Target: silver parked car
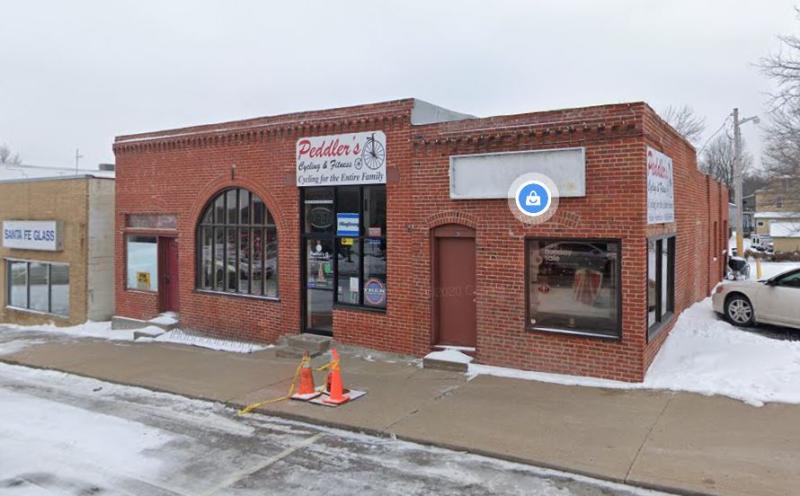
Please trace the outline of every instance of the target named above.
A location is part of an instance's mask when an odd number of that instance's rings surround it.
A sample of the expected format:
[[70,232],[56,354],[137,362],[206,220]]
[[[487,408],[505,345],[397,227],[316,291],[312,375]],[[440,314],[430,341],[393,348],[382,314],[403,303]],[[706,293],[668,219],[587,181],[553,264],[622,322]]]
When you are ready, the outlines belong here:
[[768,279],[757,281],[726,281],[719,284],[712,297],[714,311],[725,316],[728,321],[737,326],[749,326],[755,323],[760,323],[791,327],[800,329],[800,267],[777,275]]

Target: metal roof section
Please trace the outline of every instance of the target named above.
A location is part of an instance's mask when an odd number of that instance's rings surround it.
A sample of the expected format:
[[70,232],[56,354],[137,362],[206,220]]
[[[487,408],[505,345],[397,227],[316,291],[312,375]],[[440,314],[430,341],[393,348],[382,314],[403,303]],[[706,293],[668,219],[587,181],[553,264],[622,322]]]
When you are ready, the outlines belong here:
[[475,116],[450,110],[419,99],[415,98],[411,113],[411,125],[422,125],[478,118]]

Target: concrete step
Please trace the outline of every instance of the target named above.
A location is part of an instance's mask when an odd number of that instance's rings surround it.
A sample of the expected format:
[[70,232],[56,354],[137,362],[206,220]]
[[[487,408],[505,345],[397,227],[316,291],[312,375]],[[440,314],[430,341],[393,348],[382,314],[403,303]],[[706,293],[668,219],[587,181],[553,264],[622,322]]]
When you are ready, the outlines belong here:
[[141,338],[149,338],[153,339],[165,333],[166,331],[162,329],[153,327],[154,326],[148,326],[147,328],[136,330],[134,330],[133,335],[134,340],[137,340]]
[[427,358],[423,358],[423,368],[427,369],[431,369],[466,373],[468,370],[468,364],[466,363],[447,361]]
[[119,316],[113,316],[111,322],[111,326],[112,330],[128,330],[141,329],[147,327],[148,325],[146,321],[142,320]]
[[179,316],[173,312],[165,312],[154,318],[147,321],[146,324],[149,326],[154,326],[159,328],[165,331],[169,331],[178,328],[179,322]]
[[276,351],[277,356],[285,358],[300,358],[307,352],[312,358],[320,355],[328,351],[332,339],[329,337],[310,334],[293,335],[285,336],[285,345],[279,347]]

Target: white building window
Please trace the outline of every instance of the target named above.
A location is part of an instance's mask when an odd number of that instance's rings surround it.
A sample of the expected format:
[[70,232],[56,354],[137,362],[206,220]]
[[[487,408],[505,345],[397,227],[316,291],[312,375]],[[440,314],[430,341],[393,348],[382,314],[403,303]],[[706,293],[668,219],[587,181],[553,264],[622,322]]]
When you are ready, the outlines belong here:
[[56,264],[44,262],[8,260],[7,265],[8,280],[7,285],[7,306],[12,308],[65,316],[69,316],[69,266],[65,264]]

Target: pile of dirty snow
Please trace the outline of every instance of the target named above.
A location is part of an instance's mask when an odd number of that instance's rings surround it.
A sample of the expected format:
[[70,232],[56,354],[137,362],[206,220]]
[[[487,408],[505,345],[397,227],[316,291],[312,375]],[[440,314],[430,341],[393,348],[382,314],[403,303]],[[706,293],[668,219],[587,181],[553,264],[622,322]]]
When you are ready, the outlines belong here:
[[220,351],[243,353],[250,353],[265,350],[274,346],[249,342],[234,341],[204,336],[190,333],[180,329],[177,329],[167,332],[153,339],[153,341],[171,343],[194,346]]
[[630,383],[596,378],[526,371],[475,364],[469,364],[468,376],[489,375],[570,385],[619,389],[660,389],[691,392],[707,395],[722,395],[741,400],[756,407],[768,402],[800,403],[800,341],[775,339],[733,326],[722,320],[712,310],[711,299],[707,298],[683,312],[647,373],[643,383]]

